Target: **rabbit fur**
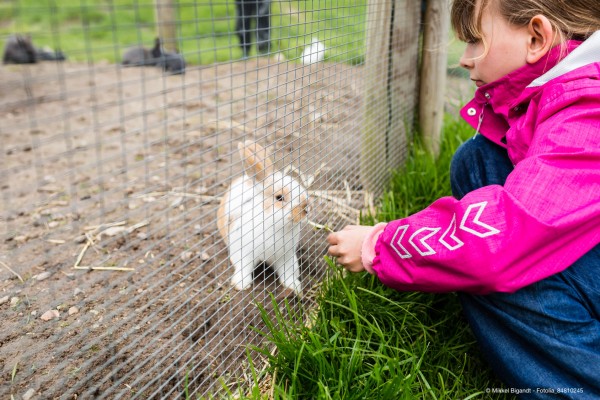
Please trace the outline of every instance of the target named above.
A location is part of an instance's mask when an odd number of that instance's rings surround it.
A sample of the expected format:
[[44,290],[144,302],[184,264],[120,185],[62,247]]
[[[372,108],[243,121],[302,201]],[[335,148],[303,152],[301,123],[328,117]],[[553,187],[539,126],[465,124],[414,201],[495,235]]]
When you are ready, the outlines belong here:
[[296,253],[302,226],[306,219],[308,207],[308,193],[300,183],[291,177],[275,170],[272,161],[268,156],[264,148],[253,142],[248,141],[237,144],[245,171],[244,175],[235,179],[222,199],[217,215],[217,222],[220,234],[228,246],[230,260],[234,268],[231,284],[238,290],[244,290],[252,285],[254,268],[260,262],[266,262],[274,269],[281,283],[297,294],[301,294],[301,287],[299,265]]
[[66,60],[66,56],[61,51],[57,51],[47,48],[39,48],[34,46],[30,35],[15,34],[8,37],[6,41],[3,56],[3,64],[31,64],[36,63],[39,61],[62,61]]
[[178,53],[167,52],[163,50],[160,38],[156,38],[154,42],[154,47],[150,49],[145,48],[142,46],[131,47],[124,52],[122,58],[122,65],[127,66],[157,66],[164,71],[173,75],[185,73],[185,61],[182,55]]
[[3,57],[3,64],[28,64],[37,62],[37,55],[36,50],[32,43],[31,37],[17,34],[9,37],[6,42]]

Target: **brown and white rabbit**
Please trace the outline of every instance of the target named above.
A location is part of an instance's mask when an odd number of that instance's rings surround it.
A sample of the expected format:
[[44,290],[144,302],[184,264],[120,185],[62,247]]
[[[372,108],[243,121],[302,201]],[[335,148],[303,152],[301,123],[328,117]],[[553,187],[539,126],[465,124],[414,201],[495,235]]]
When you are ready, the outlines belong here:
[[217,215],[217,221],[219,232],[228,246],[229,256],[235,270],[230,282],[237,290],[244,290],[252,285],[254,268],[260,262],[265,262],[272,267],[283,285],[301,295],[300,271],[296,251],[300,238],[301,228],[307,217],[308,201],[308,193],[300,183],[291,177],[275,170],[272,160],[268,157],[265,149],[254,142],[247,141],[237,144],[245,171],[244,175],[235,179],[222,199]]

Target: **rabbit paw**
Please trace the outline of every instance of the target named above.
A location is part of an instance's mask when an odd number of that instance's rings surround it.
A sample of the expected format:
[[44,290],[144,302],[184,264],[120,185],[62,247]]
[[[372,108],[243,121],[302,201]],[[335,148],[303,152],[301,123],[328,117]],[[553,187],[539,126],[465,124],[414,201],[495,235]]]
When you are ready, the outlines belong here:
[[252,273],[244,275],[241,271],[236,271],[231,278],[231,284],[236,290],[241,291],[248,289],[252,286],[253,280]]

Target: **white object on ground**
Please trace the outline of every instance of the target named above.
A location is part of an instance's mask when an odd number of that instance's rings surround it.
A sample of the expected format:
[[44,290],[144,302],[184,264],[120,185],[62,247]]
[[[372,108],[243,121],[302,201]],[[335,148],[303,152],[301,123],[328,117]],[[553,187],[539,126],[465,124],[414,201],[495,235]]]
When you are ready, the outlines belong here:
[[313,38],[310,45],[306,47],[302,53],[302,63],[306,65],[315,63],[323,61],[325,54],[325,45],[316,38]]

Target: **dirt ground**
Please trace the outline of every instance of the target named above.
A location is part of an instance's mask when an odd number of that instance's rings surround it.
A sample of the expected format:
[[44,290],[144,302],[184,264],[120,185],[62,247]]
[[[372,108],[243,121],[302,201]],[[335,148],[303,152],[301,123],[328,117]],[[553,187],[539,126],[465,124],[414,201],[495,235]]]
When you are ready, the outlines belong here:
[[[264,343],[257,331],[264,328],[256,303],[272,314],[273,304],[288,300],[292,310],[301,312],[311,307],[311,288],[326,273],[324,231],[306,226],[299,251],[305,295],[301,300],[281,290],[269,266],[257,269],[254,288],[240,293],[230,288],[226,246],[216,233],[216,207],[229,181],[241,171],[235,145],[243,138],[253,138],[269,147],[277,166],[293,165],[300,170],[299,177],[312,192],[311,222],[335,227],[356,220],[356,211],[365,207],[365,195],[358,181],[358,135],[354,130],[360,117],[361,67],[330,64],[303,67],[266,58],[223,65],[189,68],[184,76],[166,76],[154,68],[124,68],[108,64],[45,63],[28,66],[0,66],[1,239],[0,244],[0,397],[5,398],[178,398],[186,391],[195,397],[249,381],[246,348]],[[263,361],[252,351],[259,369]]]
[[[118,397],[175,398],[185,391],[199,395],[247,381],[246,347],[263,343],[256,329],[264,329],[256,303],[272,311],[271,293],[280,305],[286,297],[296,311],[310,306],[309,292],[302,301],[280,290],[269,267],[258,269],[254,289],[240,293],[230,288],[226,246],[216,233],[216,206],[230,179],[241,172],[235,145],[244,137],[268,144],[278,166],[292,164],[301,170],[301,179],[312,189],[340,190],[355,196],[346,206],[362,201],[357,181],[356,135],[350,135],[360,111],[360,68],[338,65],[303,67],[264,58],[231,64],[188,69],[185,76],[165,76],[155,68],[127,68],[106,64],[40,64],[28,66],[0,66],[0,103],[2,175],[2,238],[0,250],[0,312],[3,320],[0,335],[0,397],[60,398]],[[299,253],[306,292],[323,276],[324,232],[306,227]],[[314,200],[312,221],[323,224],[330,223]]]

